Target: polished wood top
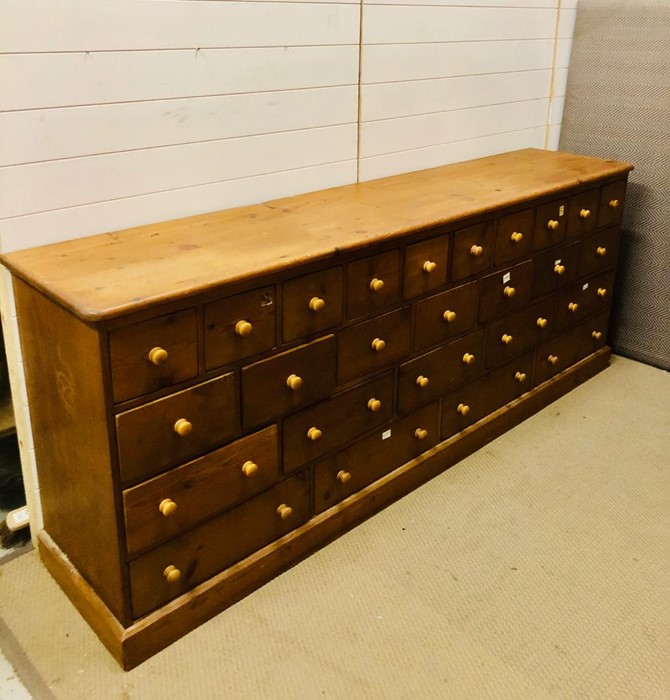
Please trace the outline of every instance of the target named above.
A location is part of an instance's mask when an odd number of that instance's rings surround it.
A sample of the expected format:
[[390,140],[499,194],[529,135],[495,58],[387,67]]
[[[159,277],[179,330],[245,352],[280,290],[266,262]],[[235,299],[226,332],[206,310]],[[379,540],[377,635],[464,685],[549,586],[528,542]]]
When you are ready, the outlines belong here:
[[527,149],[479,159],[300,195],[264,203],[78,239],[3,255],[2,262],[14,273],[86,321],[104,320],[143,309],[153,304],[172,301],[225,284],[260,276],[291,266],[328,258],[338,252],[357,250],[383,240],[428,227],[442,225],[606,177],[622,176],[633,168],[631,164],[536,149]]

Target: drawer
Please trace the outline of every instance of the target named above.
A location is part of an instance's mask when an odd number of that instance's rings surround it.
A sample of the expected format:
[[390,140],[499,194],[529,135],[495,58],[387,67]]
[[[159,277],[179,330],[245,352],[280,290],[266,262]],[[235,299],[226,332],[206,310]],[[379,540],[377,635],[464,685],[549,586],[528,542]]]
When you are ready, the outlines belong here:
[[129,483],[151,476],[203,453],[234,437],[239,431],[239,420],[236,409],[234,373],[230,373],[223,376],[134,409],[117,415],[116,420],[120,475],[123,483]]
[[482,278],[479,282],[479,322],[487,322],[505,315],[525,305],[530,301],[532,293],[533,267],[533,261],[527,261],[506,270],[502,270]]
[[331,456],[316,464],[314,470],[314,486],[315,512],[321,512],[338,503],[359,490],[413,459],[438,443],[439,423],[439,403],[433,403],[408,416],[400,419],[384,430],[379,431],[355,443],[346,449]]
[[475,326],[477,321],[477,283],[473,281],[427,298],[418,302],[416,308],[414,339],[414,349],[419,350],[446,341],[451,337],[459,335],[469,330]]
[[532,241],[535,213],[533,209],[529,209],[507,215],[498,219],[495,244],[494,261],[495,266],[507,264],[530,254],[532,247]]
[[380,426],[390,420],[393,414],[393,374],[390,370],[382,376],[357,386],[321,403],[303,410],[284,420],[283,431],[284,472],[290,472],[304,464],[344,445],[370,430]]
[[133,560],[129,563],[132,606],[134,618],[138,618],[192,588],[281,537],[305,522],[309,517],[309,479],[306,472],[281,483],[271,489],[185,533]]
[[575,242],[566,246],[539,254],[535,256],[535,269],[533,287],[533,295],[537,297],[553,292],[570,284],[576,280],[579,267],[579,262],[581,251],[581,242]]
[[539,385],[602,347],[606,344],[608,313],[603,313],[555,337],[539,346],[536,351],[535,376],[535,386]]
[[399,388],[398,401],[398,411],[402,414],[410,412],[420,405],[437,398],[462,383],[481,375],[483,367],[483,330],[479,330],[433,351],[400,365],[398,383]]
[[614,277],[614,270],[610,270],[593,277],[586,281],[561,292],[558,296],[556,319],[556,330],[560,331],[598,312],[608,308],[611,300]]
[[117,329],[109,333],[110,360],[114,402],[119,403],[196,377],[198,373],[197,328],[195,309],[189,309]]
[[399,298],[399,273],[400,255],[398,250],[387,252],[350,263],[347,268],[347,318],[352,319],[376,313],[396,303]]
[[494,223],[492,220],[455,231],[454,238],[451,272],[451,281],[457,281],[467,278],[486,270],[491,266],[493,258],[493,249],[495,244]]
[[207,370],[230,364],[247,357],[272,349],[275,344],[275,318],[276,312],[275,287],[272,286],[230,297],[205,305],[204,311],[205,327],[205,353]]
[[273,425],[259,432],[241,439],[209,454],[127,490],[123,494],[127,549],[131,557],[192,527],[230,506],[247,499],[271,486],[279,480],[278,446],[277,427]]
[[282,289],[283,309],[283,341],[288,342],[304,336],[314,334],[337,325],[341,322],[343,298],[342,267],[335,267],[285,282]]
[[532,388],[533,356],[531,351],[510,362],[479,379],[466,385],[444,397],[442,405],[442,414],[441,437],[447,439],[517,398]]
[[563,198],[537,207],[533,241],[533,250],[540,250],[561,243],[565,238],[567,223],[567,207],[568,203],[567,198]]
[[617,226],[599,231],[590,236],[584,240],[581,255],[579,271],[580,277],[587,276],[601,270],[615,265],[618,253],[620,238],[620,230]]
[[333,334],[310,343],[242,368],[242,404],[243,424],[246,428],[270,421],[329,395],[336,385],[336,342]]
[[447,268],[449,244],[449,235],[443,235],[407,247],[405,251],[405,257],[403,279],[403,299],[409,299],[434,290],[445,285],[447,280]]
[[344,329],[338,335],[338,383],[343,384],[362,376],[384,369],[409,353],[410,343],[410,324],[411,310],[408,306]]
[[486,369],[505,363],[538,343],[551,337],[554,329],[555,315],[555,298],[549,298],[511,315],[488,326],[486,330],[485,353],[485,365]]
[[621,180],[602,187],[600,193],[600,199],[597,223],[598,227],[610,226],[621,223],[626,193],[627,180]]
[[569,211],[567,229],[567,239],[579,237],[586,235],[594,230],[596,226],[600,193],[598,189],[595,189],[577,194],[570,197]]

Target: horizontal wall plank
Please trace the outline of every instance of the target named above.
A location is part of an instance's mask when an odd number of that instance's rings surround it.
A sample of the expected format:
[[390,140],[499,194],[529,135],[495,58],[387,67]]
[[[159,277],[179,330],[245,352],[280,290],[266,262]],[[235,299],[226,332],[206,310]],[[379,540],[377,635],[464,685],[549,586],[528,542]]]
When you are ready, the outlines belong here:
[[203,96],[358,84],[358,46],[337,47],[314,47],[185,51],[143,51],[100,53],[0,55],[0,107],[1,111]]
[[12,217],[66,207],[241,178],[356,158],[357,124],[346,125],[136,151],[0,168],[0,217]]
[[576,17],[576,9],[565,8],[561,6],[558,26],[557,37],[560,38],[567,38],[571,39],[574,33],[574,28]]

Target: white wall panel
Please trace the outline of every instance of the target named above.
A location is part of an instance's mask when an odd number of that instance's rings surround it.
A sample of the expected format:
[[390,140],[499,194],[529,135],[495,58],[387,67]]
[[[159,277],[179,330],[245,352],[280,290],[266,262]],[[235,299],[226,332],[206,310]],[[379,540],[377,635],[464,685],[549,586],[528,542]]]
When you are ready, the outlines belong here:
[[[559,0],[428,0],[386,0],[365,0],[365,4],[398,5],[406,5],[411,6],[420,5],[447,6],[473,7],[484,8],[500,8],[504,7],[523,8],[557,8]],[[562,0],[563,5],[567,2],[577,2],[577,0]]]

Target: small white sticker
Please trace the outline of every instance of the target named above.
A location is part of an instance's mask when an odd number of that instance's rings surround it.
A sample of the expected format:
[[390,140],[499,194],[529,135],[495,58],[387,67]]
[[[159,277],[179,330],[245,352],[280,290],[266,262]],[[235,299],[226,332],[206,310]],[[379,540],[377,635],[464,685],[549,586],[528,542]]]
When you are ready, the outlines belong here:
[[382,440],[385,440],[391,437],[391,429],[388,429],[382,433]]
[[587,290],[589,286],[589,284],[588,282],[584,284],[582,288],[583,291]]
[[561,205],[559,208],[559,217],[565,216],[564,215],[565,209],[564,205]]
[[510,282],[511,278],[511,274],[512,273],[508,272],[503,275],[502,280],[503,284]]
[[557,265],[561,264],[561,259],[557,259],[554,264]]

